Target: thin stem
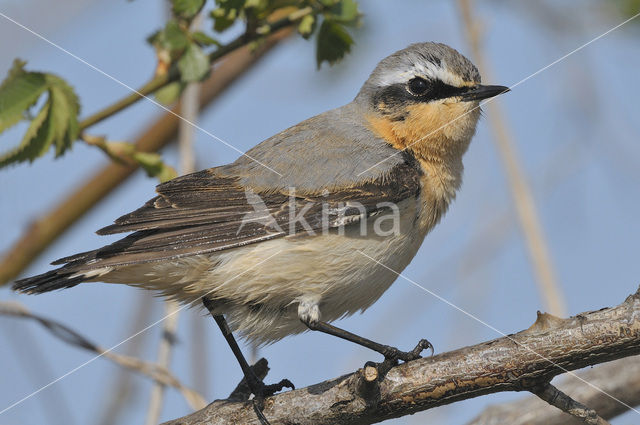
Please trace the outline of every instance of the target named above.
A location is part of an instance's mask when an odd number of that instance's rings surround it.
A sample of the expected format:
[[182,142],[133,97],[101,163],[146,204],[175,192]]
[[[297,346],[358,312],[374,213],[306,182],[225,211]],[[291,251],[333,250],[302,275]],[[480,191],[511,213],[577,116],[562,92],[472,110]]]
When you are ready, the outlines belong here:
[[[119,112],[158,90],[166,85],[179,79],[180,75],[175,67],[171,67],[168,73],[154,76],[151,80],[146,83],[134,92],[117,101],[111,105],[82,120],[79,124],[81,131]],[[278,20],[268,25],[268,31],[261,31],[260,34],[256,33],[244,33],[225,45],[221,46],[209,55],[209,59],[212,64],[224,56],[233,51],[250,43],[291,25],[308,15],[314,12],[314,8],[306,7],[290,14],[284,18]]]
[[[564,295],[558,283],[549,248],[530,185],[525,176],[518,157],[513,135],[508,126],[507,120],[496,101],[487,104],[489,124],[494,134],[494,141],[501,157],[524,237],[533,269],[537,276],[536,280],[547,308],[551,313],[560,316],[565,316],[567,309]],[[481,44],[481,37],[479,24],[473,15],[471,0],[458,0],[459,7],[465,30],[465,34],[472,51],[475,61],[485,77],[490,80],[488,68],[485,62]]]
[[578,402],[549,383],[546,384],[531,391],[532,393],[548,403],[556,407],[566,413],[579,419],[586,424],[591,425],[610,425],[608,421],[599,416],[596,411]]
[[117,113],[135,103],[139,100],[148,95],[163,87],[175,78],[171,74],[171,73],[156,76],[138,89],[120,100],[90,116],[78,123],[81,131]]
[[[170,363],[173,345],[175,344],[178,321],[179,304],[175,301],[169,300],[165,302],[165,309],[162,333],[162,338],[158,348],[157,365],[168,371]],[[155,382],[152,388],[150,400],[145,425],[158,425],[162,410],[165,390],[166,386],[161,383]]]

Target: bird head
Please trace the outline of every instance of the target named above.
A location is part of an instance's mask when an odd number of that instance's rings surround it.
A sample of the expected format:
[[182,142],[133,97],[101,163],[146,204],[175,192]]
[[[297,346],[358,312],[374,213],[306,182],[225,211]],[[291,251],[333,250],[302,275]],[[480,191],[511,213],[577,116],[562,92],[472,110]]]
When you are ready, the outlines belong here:
[[387,57],[379,63],[361,89],[354,101],[364,108],[366,118],[374,132],[398,149],[409,149],[419,157],[438,160],[449,154],[461,157],[466,150],[480,116],[479,101],[508,91],[508,87],[500,86],[482,85],[479,71],[468,59],[449,46],[439,43],[426,42],[414,44]]

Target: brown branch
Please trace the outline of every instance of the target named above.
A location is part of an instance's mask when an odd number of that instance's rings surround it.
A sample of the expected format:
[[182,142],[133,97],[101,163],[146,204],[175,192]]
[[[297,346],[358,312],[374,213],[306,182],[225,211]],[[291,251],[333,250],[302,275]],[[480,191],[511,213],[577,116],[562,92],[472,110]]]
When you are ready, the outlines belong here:
[[[488,120],[491,129],[494,135],[493,139],[499,152],[506,174],[512,196],[527,246],[531,263],[537,277],[537,282],[547,307],[553,314],[564,315],[566,311],[566,303],[562,292],[558,284],[549,249],[530,185],[526,178],[517,153],[515,139],[507,123],[507,119],[496,100],[487,101],[485,107],[489,109]],[[474,59],[485,78],[491,81],[491,74],[485,61],[481,45],[479,22],[474,18],[471,0],[457,0],[465,30],[465,34],[472,51]]]
[[[593,409],[602,417],[606,419],[611,419],[629,410],[628,406],[640,406],[640,358],[634,356],[608,363],[576,374],[580,379],[575,376],[567,376],[558,386],[564,393],[569,394],[572,398]],[[577,425],[583,422],[574,418],[532,396],[517,401],[488,407],[479,415],[466,425],[496,425],[500,424],[521,425]]]
[[577,418],[587,425],[610,425],[609,423],[598,415],[596,411],[576,401],[549,383],[543,385],[532,390],[534,394],[544,401],[568,414]]
[[195,391],[185,386],[163,366],[149,363],[134,357],[123,355],[102,347],[96,344],[72,329],[61,323],[30,312],[27,308],[16,302],[0,302],[0,315],[9,316],[34,320],[41,324],[52,334],[65,342],[78,348],[82,348],[95,354],[99,357],[103,357],[122,367],[147,376],[162,385],[173,387],[180,391],[189,405],[196,409],[205,405],[203,398]]
[[[174,300],[166,300],[164,303],[163,324],[161,337],[157,353],[157,366],[168,371],[170,364],[174,343],[175,345],[180,308],[179,304]],[[150,425],[156,425],[159,421],[160,416],[163,404],[166,385],[160,381],[155,381],[151,389],[150,399],[145,424]]]
[[[150,80],[136,90],[109,106],[82,120],[79,124],[81,130],[88,128],[121,111],[170,83],[178,80],[180,76],[176,67],[171,67],[169,71],[156,75]],[[253,33],[245,32],[227,44],[218,48],[209,55],[209,61],[213,63],[238,49],[263,39],[265,33]],[[274,34],[283,29],[287,29],[297,22],[305,16],[315,12],[310,6],[303,9],[297,10],[285,17],[274,21],[267,24],[265,30],[270,34]],[[273,16],[280,16],[291,9],[290,6],[273,12]],[[324,6],[319,9],[322,10],[327,7]]]
[[[110,379],[111,382],[105,384],[103,396],[100,400],[100,411],[97,415],[96,425],[114,425],[122,422],[122,415],[128,406],[136,402],[139,386],[133,375],[121,367]],[[146,325],[150,320],[153,309],[153,296],[144,290],[137,293],[138,300],[134,303],[131,313],[125,320],[122,340],[136,333]],[[129,341],[123,349],[125,355],[133,357],[140,357],[144,345],[145,339],[149,337],[149,333],[143,333]],[[205,397],[204,393],[195,388],[193,388]]]
[[[8,251],[0,261],[0,285],[6,284],[18,276],[26,267],[70,226],[133,174],[137,167],[110,163],[99,171],[52,209],[34,221],[23,235]],[[229,54],[221,64],[214,71],[209,79],[202,84],[200,95],[200,109],[208,105],[237,79],[241,76],[265,54],[291,33],[291,29],[284,29],[268,37],[263,45],[253,53],[246,47]],[[135,144],[137,151],[146,152],[158,151],[174,139],[178,131],[179,118],[172,113],[165,113],[139,136]],[[179,103],[172,110],[175,114],[181,115],[181,107]]]
[[[640,290],[616,307],[584,313],[568,319],[562,319],[539,313],[538,318],[532,327],[521,332],[476,345],[418,360],[395,367],[381,380],[367,381],[363,370],[308,387],[279,394],[266,400],[264,414],[271,424],[370,424],[495,392],[531,390],[550,381],[554,376],[573,370],[640,353]],[[203,410],[165,424],[176,425],[239,423],[248,424],[258,423],[250,403],[221,400],[212,403]]]

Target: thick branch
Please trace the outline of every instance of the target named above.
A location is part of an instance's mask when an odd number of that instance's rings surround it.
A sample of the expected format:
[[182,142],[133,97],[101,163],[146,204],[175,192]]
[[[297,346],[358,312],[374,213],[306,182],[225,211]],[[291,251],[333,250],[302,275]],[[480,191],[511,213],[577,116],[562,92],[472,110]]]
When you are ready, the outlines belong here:
[[[640,406],[640,358],[634,356],[608,363],[576,374],[580,379],[575,376],[567,376],[558,386],[561,390],[583,404],[595,410],[601,416],[606,419],[611,419],[629,410],[628,406]],[[497,425],[501,424],[520,425],[578,425],[582,422],[569,416],[556,408],[548,405],[536,397],[532,396],[517,401],[488,407],[477,417],[466,425]]]
[[[362,370],[309,387],[279,394],[266,400],[264,414],[272,424],[369,424],[494,392],[531,390],[550,381],[554,376],[573,370],[640,353],[640,294],[636,293],[616,307],[581,314],[566,320],[539,313],[536,323],[527,330],[487,342],[394,367],[381,381],[367,382]],[[173,425],[241,423],[248,424],[258,423],[250,403],[220,400],[193,414],[167,423]]]

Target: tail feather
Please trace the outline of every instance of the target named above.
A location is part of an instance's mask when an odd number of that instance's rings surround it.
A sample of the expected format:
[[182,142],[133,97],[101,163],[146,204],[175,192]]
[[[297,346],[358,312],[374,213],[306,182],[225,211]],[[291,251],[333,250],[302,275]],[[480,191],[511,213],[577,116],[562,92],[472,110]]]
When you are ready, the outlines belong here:
[[51,291],[73,287],[89,279],[92,274],[92,270],[88,270],[86,266],[90,263],[95,260],[98,250],[93,250],[62,258],[52,263],[54,265],[64,264],[63,266],[39,275],[34,276],[18,280],[14,282],[12,289],[19,292],[29,294],[38,294]]
[[85,274],[79,274],[75,271],[70,270],[66,267],[63,267],[35,276],[15,281],[12,287],[13,290],[28,294],[38,294],[55,290],[69,288],[77,285],[85,280]]
[[73,262],[77,263],[82,262],[88,262],[96,258],[96,253],[97,255],[98,250],[93,250],[61,258],[51,263],[53,265],[58,265],[65,264]]

